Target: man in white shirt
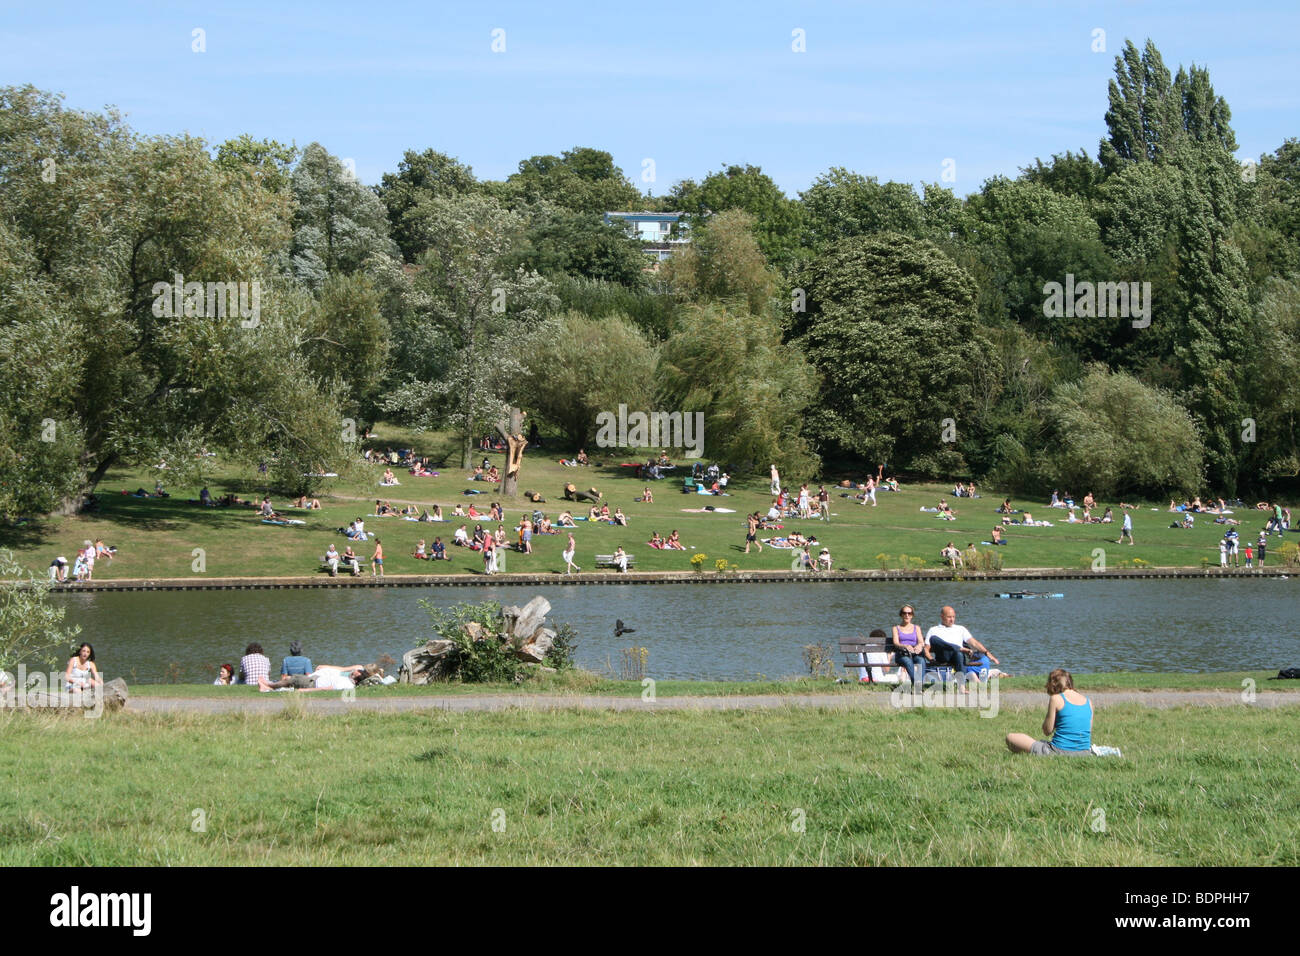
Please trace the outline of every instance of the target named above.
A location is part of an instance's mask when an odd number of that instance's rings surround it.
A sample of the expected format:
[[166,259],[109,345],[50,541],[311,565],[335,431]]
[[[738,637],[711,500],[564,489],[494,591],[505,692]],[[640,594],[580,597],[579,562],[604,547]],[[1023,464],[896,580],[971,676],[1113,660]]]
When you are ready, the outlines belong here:
[[941,610],[941,624],[932,626],[927,632],[924,639],[926,646],[930,648],[935,666],[947,666],[953,669],[952,674],[954,681],[962,676],[964,663],[963,650],[981,654],[988,653],[987,648],[975,639],[965,627],[955,623],[955,609],[950,606],[944,606]]

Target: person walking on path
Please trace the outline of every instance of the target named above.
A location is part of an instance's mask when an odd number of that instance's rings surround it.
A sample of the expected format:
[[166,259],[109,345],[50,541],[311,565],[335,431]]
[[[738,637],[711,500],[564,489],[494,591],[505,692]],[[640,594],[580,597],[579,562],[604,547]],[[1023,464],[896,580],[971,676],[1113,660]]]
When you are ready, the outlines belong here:
[[1121,538],[1115,542],[1120,545],[1127,536],[1129,545],[1133,545],[1134,541],[1132,533],[1132,524],[1131,513],[1126,512],[1123,518],[1123,522],[1121,532]]
[[383,550],[380,540],[377,536],[375,539],[375,548],[372,557],[372,577],[384,576],[383,559]]
[[572,562],[576,552],[576,543],[573,533],[568,533],[568,540],[562,555],[566,563],[566,567],[563,573],[567,575],[571,572],[581,572],[581,568]]

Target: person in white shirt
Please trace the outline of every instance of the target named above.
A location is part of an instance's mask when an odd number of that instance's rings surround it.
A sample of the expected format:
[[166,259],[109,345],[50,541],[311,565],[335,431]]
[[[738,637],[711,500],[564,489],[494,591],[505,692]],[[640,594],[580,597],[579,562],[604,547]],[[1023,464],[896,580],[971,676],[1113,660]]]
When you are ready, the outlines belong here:
[[944,606],[941,610],[941,624],[932,626],[925,636],[925,644],[932,652],[935,666],[948,666],[953,668],[953,680],[962,677],[964,664],[963,651],[967,650],[980,654],[988,654],[993,663],[999,663],[983,644],[977,641],[964,626],[955,624],[955,609],[950,606]]

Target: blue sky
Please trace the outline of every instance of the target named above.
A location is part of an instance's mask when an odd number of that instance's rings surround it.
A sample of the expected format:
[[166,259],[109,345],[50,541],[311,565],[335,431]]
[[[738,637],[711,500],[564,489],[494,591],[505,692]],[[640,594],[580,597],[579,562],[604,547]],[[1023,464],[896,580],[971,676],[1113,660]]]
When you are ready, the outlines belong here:
[[[396,167],[406,149],[436,148],[470,164],[480,178],[504,178],[526,157],[585,145],[610,151],[636,185],[662,195],[675,183],[735,163],[759,164],[791,197],[832,165],[914,184],[938,181],[949,158],[959,194],[978,189],[982,181],[1073,147],[1095,154],[1105,126],[1106,84],[1125,38],[1154,40],[1172,72],[1181,64],[1207,65],[1216,90],[1231,106],[1241,158],[1253,158],[1300,134],[1300,85],[1294,81],[1300,11],[1276,0],[1235,8],[1212,2],[809,2],[577,4],[493,3],[17,3],[11,1],[0,23],[0,82],[64,92],[71,108],[119,107],[135,130],[148,134],[189,132],[216,143],[244,132],[304,146],[314,140],[355,163],[359,178],[371,184]],[[194,29],[205,31],[206,52],[192,52]],[[1105,30],[1106,52],[1093,52],[1095,29]],[[496,29],[504,30],[505,52],[491,50]],[[802,30],[806,52],[793,52],[794,30]],[[654,162],[654,182],[643,180],[646,159]]]

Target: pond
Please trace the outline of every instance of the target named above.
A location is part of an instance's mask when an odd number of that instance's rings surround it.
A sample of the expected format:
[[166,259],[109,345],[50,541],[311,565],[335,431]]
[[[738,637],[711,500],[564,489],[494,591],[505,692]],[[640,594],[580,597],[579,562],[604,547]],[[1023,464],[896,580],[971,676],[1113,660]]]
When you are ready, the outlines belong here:
[[[901,603],[913,603],[923,628],[938,623],[940,606],[953,604],[959,621],[992,650],[1011,674],[1044,673],[1060,665],[1077,671],[1194,672],[1277,668],[1300,664],[1297,618],[1300,578],[1264,578],[1253,580],[1207,578],[1174,580],[1041,581],[1023,586],[1063,594],[1062,598],[998,599],[996,593],[1021,589],[1021,582],[873,582],[438,588],[113,592],[56,595],[68,608],[67,622],[80,624],[107,677],[122,676],[130,682],[211,682],[221,662],[236,663],[248,642],[259,641],[276,667],[295,638],[316,663],[366,663],[385,653],[396,659],[431,636],[421,599],[440,606],[489,600],[521,605],[540,592],[553,604],[552,620],[571,623],[579,632],[578,663],[584,668],[617,677],[622,649],[636,644],[649,649],[647,674],[658,679],[743,679],[788,677],[806,673],[801,648],[892,626]],[[615,638],[615,619],[636,631]]]

